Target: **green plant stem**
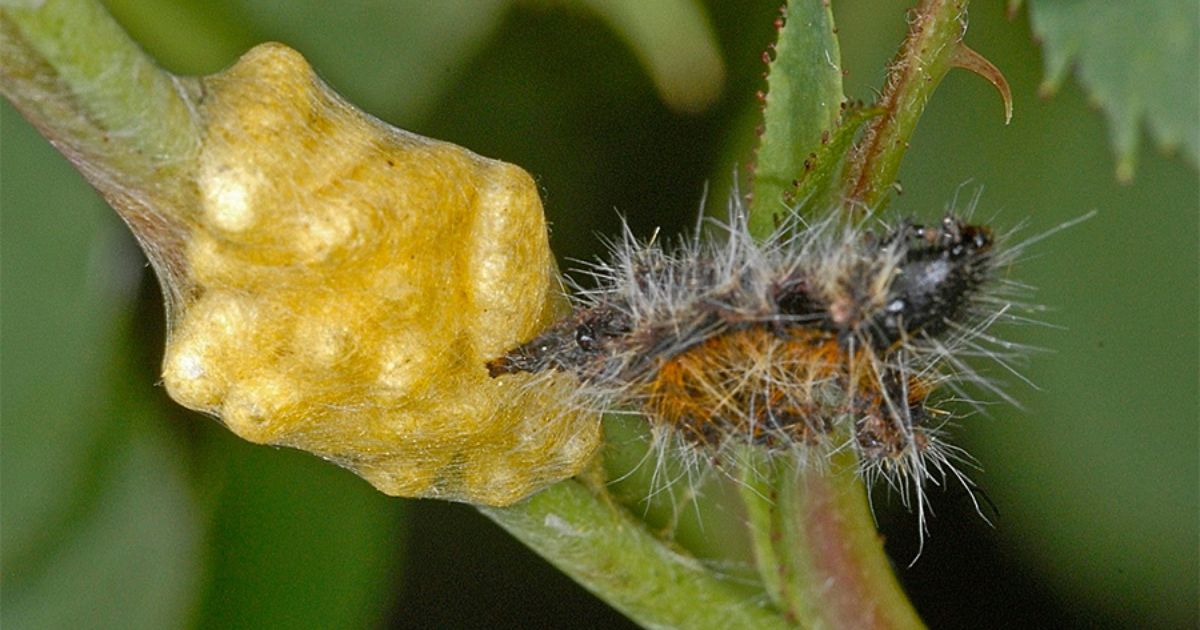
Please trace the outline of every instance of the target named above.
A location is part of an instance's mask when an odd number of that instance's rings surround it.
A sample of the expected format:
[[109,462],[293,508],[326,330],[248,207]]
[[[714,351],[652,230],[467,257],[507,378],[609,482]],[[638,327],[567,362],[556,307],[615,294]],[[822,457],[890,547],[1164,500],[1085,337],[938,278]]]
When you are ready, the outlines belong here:
[[890,69],[885,87],[877,106],[882,110],[882,115],[869,123],[863,137],[848,157],[841,186],[845,207],[860,215],[881,207],[897,178],[901,163],[926,105],[943,77],[952,67],[963,67],[983,76],[996,86],[1004,100],[1006,119],[1011,118],[1011,96],[1003,76],[988,62],[963,44],[962,39],[966,29],[967,0],[924,0],[911,12],[909,33]]
[[198,118],[192,106],[198,99],[198,81],[176,77],[160,68],[124,31],[96,0],[48,0],[41,4],[11,0],[0,0],[0,92],[79,170],[141,238],[159,275],[175,277],[176,281],[162,283],[168,301],[178,300],[184,287],[184,237],[188,209],[198,207],[193,172],[201,142]]
[[855,470],[856,458],[850,451],[835,455],[827,467],[776,465],[765,478],[747,479],[743,492],[752,529],[756,534],[756,553],[773,600],[804,628],[883,630],[917,630],[924,627],[895,578],[874,525],[861,479]]
[[[840,630],[914,629],[923,627],[896,580],[875,529],[854,453],[848,449],[835,455],[828,466],[814,466],[780,457],[741,469],[742,495],[759,576],[774,605],[801,627]],[[877,108],[857,113],[853,119],[843,120],[843,97],[838,45],[828,4],[815,0],[791,2],[768,75],[769,92],[765,100],[763,130],[754,173],[749,224],[754,235],[764,239],[775,230],[783,210],[806,214],[823,212],[839,201],[834,176],[853,134],[864,121],[881,114]],[[904,152],[896,152],[894,145],[883,145],[877,155],[897,165]],[[914,124],[921,111],[899,112]],[[800,191],[806,198],[788,199],[790,191]],[[881,117],[866,123],[877,128]],[[742,461],[755,461],[749,454]]]
[[[695,114],[702,111],[720,95],[725,76],[725,70],[716,42],[715,34],[699,4],[686,0],[580,0],[579,4],[589,7],[604,18],[629,45],[638,56],[665,102],[674,109]],[[655,28],[660,24],[672,24],[670,29]]]
[[174,77],[157,66],[95,0],[49,0],[41,4],[4,0],[0,5],[0,91],[73,164],[139,234],[153,234],[163,258],[157,262],[168,269],[176,265],[183,250],[179,234],[184,217],[171,214],[172,210],[196,206],[187,199],[195,194],[191,174],[200,142],[198,123],[191,107],[193,82]]
[[7,0],[0,4],[2,93],[46,136],[77,164],[81,158],[127,177],[157,177],[162,166],[189,160],[199,145],[198,127],[180,81],[162,69],[132,41],[101,5],[93,0],[50,0],[33,9],[22,2]]
[[646,627],[673,627],[697,630],[780,629],[793,627],[771,607],[752,600],[736,584],[721,581],[684,550],[675,549],[652,534],[624,508],[606,500],[579,482],[570,480],[551,486],[528,500],[507,508],[480,507],[482,512],[610,605]]

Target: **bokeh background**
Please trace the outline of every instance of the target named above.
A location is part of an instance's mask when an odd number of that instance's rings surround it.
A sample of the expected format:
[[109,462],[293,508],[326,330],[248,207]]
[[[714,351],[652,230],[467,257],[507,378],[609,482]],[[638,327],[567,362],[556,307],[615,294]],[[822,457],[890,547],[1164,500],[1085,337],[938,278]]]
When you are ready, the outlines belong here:
[[[157,382],[164,330],[158,287],[124,226],[74,171],[5,104],[0,109],[2,360],[0,622],[11,628],[280,628],[633,627],[466,506],[387,498],[350,474],[305,454],[241,443],[214,421],[172,405]],[[905,164],[892,210],[932,219],[959,191],[980,192],[979,214],[1030,237],[1093,210],[1097,217],[1039,243],[1011,274],[1035,287],[1048,324],[1007,329],[1006,337],[1041,348],[1010,389],[1025,409],[998,405],[963,422],[961,442],[984,469],[973,474],[997,509],[985,523],[962,492],[934,493],[936,517],[919,561],[914,516],[883,493],[875,497],[879,519],[902,580],[931,628],[1196,628],[1200,530],[1200,186],[1195,163],[1142,144],[1135,181],[1118,185],[1104,115],[1070,79],[1049,99],[1037,96],[1044,68],[1024,10],[1009,21],[1000,3],[979,3],[972,10],[968,42],[1005,72],[1014,89],[1015,117],[1007,127],[993,87],[964,71],[950,74],[928,108]],[[628,28],[602,2],[473,0],[318,2],[108,0],[109,8],[168,69],[181,73],[217,72],[255,43],[278,39],[302,51],[329,82],[368,111],[401,127],[521,165],[535,176],[544,194],[554,246],[565,266],[602,253],[596,234],[615,234],[622,214],[639,235],[681,233],[693,224],[707,186],[711,209],[720,209],[734,168],[745,174],[776,3],[713,1]],[[870,101],[905,30],[905,2],[834,2],[850,96]],[[695,107],[723,71],[720,92],[706,108]],[[667,77],[655,82],[646,60],[657,58]]]

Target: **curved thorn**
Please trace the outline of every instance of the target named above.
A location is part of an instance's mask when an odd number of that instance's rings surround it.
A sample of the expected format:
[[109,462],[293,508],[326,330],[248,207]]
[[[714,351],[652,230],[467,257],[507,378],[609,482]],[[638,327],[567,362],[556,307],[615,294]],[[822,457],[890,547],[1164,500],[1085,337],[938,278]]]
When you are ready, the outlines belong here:
[[999,91],[1005,107],[1005,125],[1011,122],[1013,105],[1011,92],[1007,81],[999,69],[985,58],[967,46],[960,40],[956,45],[955,49],[951,56],[951,62],[952,66],[968,70],[986,79]]

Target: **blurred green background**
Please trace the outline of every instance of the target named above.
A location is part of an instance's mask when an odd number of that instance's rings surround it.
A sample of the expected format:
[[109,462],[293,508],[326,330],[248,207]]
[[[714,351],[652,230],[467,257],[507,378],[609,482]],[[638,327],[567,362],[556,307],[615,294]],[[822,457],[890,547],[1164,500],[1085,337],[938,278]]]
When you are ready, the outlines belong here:
[[[7,628],[244,628],[630,627],[466,506],[386,498],[350,474],[305,454],[243,444],[211,420],[173,406],[157,383],[163,331],[159,290],[126,230],[69,165],[5,104],[0,111],[2,179],[0,521],[0,622]],[[1010,22],[999,5],[976,3],[967,42],[1003,70],[1013,86],[1016,116],[1008,127],[992,86],[965,72],[952,72],[936,94],[912,144],[892,211],[935,218],[959,190],[982,190],[979,215],[1032,236],[1095,209],[1099,215],[1034,247],[1012,276],[1035,287],[1047,326],[1010,327],[1005,337],[1044,348],[1021,370],[1037,388],[1008,377],[1023,410],[998,405],[963,422],[961,443],[984,468],[973,474],[999,511],[985,524],[962,492],[935,493],[931,535],[917,563],[915,517],[881,491],[874,499],[899,574],[931,628],[1196,628],[1200,525],[1200,185],[1194,163],[1143,145],[1134,183],[1119,186],[1103,115],[1070,80],[1050,99],[1036,96],[1043,69],[1024,11]],[[301,2],[109,0],[108,7],[168,69],[182,73],[213,73],[256,42],[278,39],[300,50],[330,83],[368,111],[398,126],[521,165],[538,179],[553,228],[552,243],[565,264],[602,253],[596,234],[615,234],[621,212],[639,235],[680,233],[692,225],[707,184],[710,210],[722,208],[731,172],[747,163],[764,68],[760,56],[772,36],[774,2],[665,3],[635,20],[606,1]],[[850,96],[870,101],[905,30],[904,2],[835,3]],[[721,75],[713,50],[724,65],[723,90],[703,112],[692,111]]]

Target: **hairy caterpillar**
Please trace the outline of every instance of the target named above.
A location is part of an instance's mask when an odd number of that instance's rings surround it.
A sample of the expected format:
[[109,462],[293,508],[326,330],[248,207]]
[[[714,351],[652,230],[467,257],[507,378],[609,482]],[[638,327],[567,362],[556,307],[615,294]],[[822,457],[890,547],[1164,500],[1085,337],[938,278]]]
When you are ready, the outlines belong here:
[[751,236],[741,204],[733,201],[730,222],[716,224],[724,242],[689,240],[670,252],[658,242],[641,243],[628,231],[611,248],[611,258],[582,270],[596,281],[593,288],[576,287],[574,310],[538,336],[487,363],[490,375],[571,373],[580,384],[569,404],[586,409],[632,408],[648,418],[660,446],[682,445],[694,462],[713,461],[730,445],[759,445],[772,454],[797,453],[803,460],[849,448],[858,454],[865,477],[886,480],[908,500],[911,489],[924,519],[923,483],[952,476],[970,484],[954,463],[967,455],[943,439],[943,427],[954,418],[948,399],[972,399],[963,386],[976,385],[1007,398],[996,382],[967,363],[964,357],[984,354],[1011,370],[1007,361],[1022,350],[993,336],[988,329],[1029,306],[1020,301],[1027,289],[1001,275],[1031,241],[1008,247],[1008,238],[952,212],[931,225],[908,219],[889,225],[881,221],[851,226],[834,213],[811,223],[792,218],[761,242]]

